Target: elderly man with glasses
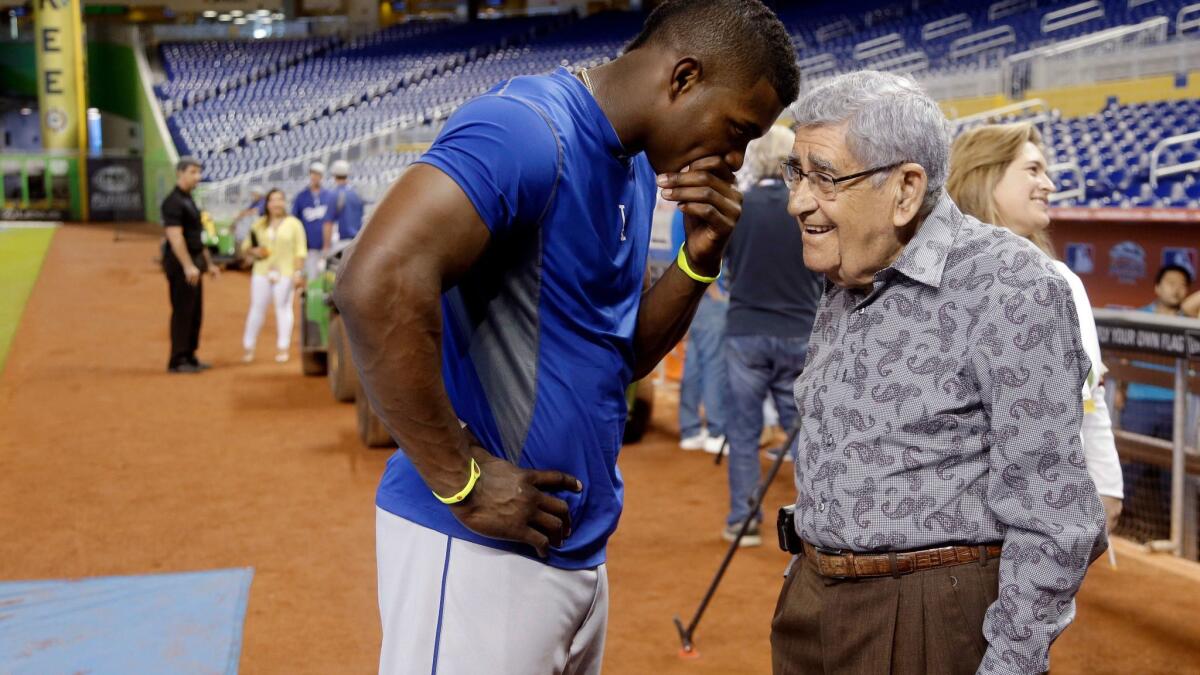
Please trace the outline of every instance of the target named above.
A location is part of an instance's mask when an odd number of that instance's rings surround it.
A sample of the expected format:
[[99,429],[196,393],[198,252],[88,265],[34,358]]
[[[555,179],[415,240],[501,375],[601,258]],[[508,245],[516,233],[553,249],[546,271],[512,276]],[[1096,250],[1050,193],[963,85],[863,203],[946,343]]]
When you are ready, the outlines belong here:
[[810,92],[796,104],[797,139],[783,172],[790,191],[789,209],[802,230],[804,264],[826,277],[804,369],[794,388],[801,429],[794,469],[798,495],[792,515],[781,519],[781,542],[797,556],[791,563],[771,627],[774,673],[1039,673],[1047,671],[1049,646],[1074,617],[1074,597],[1089,563],[1106,548],[1103,508],[1085,468],[1080,442],[1081,388],[1090,366],[1083,349],[1070,290],[1043,254],[1026,240],[962,214],[944,191],[949,152],[948,123],[938,107],[911,79],[867,70],[835,78]]

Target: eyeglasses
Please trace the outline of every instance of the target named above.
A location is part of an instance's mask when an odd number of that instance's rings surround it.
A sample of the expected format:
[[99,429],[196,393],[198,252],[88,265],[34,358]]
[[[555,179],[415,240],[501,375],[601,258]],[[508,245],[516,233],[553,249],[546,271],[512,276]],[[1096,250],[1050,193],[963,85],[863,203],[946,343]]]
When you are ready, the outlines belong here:
[[842,177],[835,177],[820,171],[803,171],[799,163],[794,160],[786,160],[782,162],[784,182],[790,190],[797,190],[802,180],[808,179],[810,188],[817,197],[830,201],[835,200],[838,192],[838,185],[852,180],[859,179],[884,171],[891,170],[905,163],[903,161],[870,169]]

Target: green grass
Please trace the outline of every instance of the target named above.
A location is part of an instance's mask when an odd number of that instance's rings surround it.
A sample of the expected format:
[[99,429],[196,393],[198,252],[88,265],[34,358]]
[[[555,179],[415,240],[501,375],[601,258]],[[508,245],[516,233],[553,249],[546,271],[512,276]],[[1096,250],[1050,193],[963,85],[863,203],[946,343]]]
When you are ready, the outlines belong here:
[[27,300],[36,280],[55,230],[50,228],[8,229],[0,228],[0,372],[4,368],[9,350]]

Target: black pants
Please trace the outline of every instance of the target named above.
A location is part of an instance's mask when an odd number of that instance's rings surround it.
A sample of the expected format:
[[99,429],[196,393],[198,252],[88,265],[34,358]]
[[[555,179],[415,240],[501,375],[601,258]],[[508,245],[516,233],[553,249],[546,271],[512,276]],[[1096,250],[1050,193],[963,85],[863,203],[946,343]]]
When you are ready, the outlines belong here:
[[169,284],[169,294],[172,310],[170,322],[171,350],[168,367],[174,367],[188,363],[195,363],[202,318],[202,278],[193,286],[188,283],[183,269],[172,250],[167,249],[162,252],[163,268]]

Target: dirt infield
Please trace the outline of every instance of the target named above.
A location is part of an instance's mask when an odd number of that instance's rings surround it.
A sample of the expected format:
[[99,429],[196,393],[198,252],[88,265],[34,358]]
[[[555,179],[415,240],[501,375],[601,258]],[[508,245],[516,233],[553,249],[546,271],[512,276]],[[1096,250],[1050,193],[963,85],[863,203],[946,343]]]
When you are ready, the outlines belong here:
[[[237,363],[248,292],[248,278],[234,273],[207,285],[201,356],[218,367],[197,377],[166,375],[168,302],[165,280],[154,263],[157,240],[149,231],[114,243],[109,229],[69,226],[57,231],[0,380],[0,574],[3,580],[150,573],[241,566],[255,567],[241,664],[244,673],[373,673],[379,640],[375,593],[372,497],[388,453],[364,450],[355,439],[353,407],[333,402],[325,380],[302,378],[296,361],[281,366],[270,361],[272,321],[260,341],[260,362],[247,366]],[[690,616],[725,549],[718,532],[728,499],[723,474],[704,453],[681,453],[666,432],[653,432],[645,443],[627,448],[620,462],[628,484],[625,517],[609,551],[612,597],[606,673],[769,673],[768,629],[786,557],[771,546],[740,552],[697,635],[700,659],[681,661],[671,615]],[[1193,565],[1162,564],[1123,546],[1117,571],[1097,563],[1081,596],[1077,620],[1054,648],[1054,673],[1200,673],[1200,575]],[[785,472],[771,489],[769,506],[791,500],[791,480]],[[660,405],[656,419],[663,429],[672,425],[669,407]]]

